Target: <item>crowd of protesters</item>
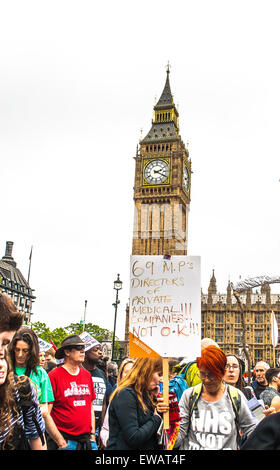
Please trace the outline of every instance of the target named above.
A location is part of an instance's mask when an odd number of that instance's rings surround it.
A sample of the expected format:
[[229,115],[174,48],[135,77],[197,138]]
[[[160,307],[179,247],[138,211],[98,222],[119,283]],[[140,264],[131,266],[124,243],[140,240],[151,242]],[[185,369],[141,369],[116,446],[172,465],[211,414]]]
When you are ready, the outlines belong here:
[[[168,403],[164,402],[162,394],[162,358],[125,358],[119,367],[107,357],[102,357],[101,345],[95,338],[88,348],[81,335],[70,335],[63,339],[58,349],[50,348],[47,352],[40,350],[39,338],[33,330],[23,325],[23,317],[7,295],[0,292],[0,450],[7,450],[156,450],[252,450],[259,449],[269,450],[280,448],[280,369],[271,367],[262,361],[255,365],[253,385],[244,383],[244,362],[234,354],[226,354],[210,337],[201,341],[201,355],[190,362],[173,358],[169,365],[170,393]],[[163,421],[164,414],[169,412],[170,430],[164,430]],[[173,385],[183,377],[184,386],[180,393]]]

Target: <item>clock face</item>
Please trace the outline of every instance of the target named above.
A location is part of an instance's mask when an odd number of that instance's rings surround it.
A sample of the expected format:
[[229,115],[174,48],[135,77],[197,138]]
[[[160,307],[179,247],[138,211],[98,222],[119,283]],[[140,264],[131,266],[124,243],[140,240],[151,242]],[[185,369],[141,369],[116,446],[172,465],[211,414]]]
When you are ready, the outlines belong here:
[[188,190],[189,184],[189,176],[188,171],[186,167],[184,167],[183,174],[183,181],[185,189]]
[[144,173],[145,178],[148,183],[153,184],[159,184],[165,182],[168,177],[169,173],[169,167],[167,163],[165,161],[161,160],[154,160],[150,162],[149,162],[145,168]]

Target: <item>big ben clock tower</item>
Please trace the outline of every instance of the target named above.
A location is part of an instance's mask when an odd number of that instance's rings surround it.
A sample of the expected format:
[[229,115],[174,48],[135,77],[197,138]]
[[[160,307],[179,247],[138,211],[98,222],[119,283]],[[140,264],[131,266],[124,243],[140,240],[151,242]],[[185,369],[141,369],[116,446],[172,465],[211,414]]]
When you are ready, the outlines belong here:
[[188,150],[184,144],[179,133],[178,111],[174,103],[169,80],[170,70],[168,65],[165,85],[160,98],[155,106],[151,129],[148,133],[140,142],[135,159],[135,171],[134,200],[135,204],[132,255],[187,255],[187,248],[188,215],[190,202],[191,176],[191,163]]

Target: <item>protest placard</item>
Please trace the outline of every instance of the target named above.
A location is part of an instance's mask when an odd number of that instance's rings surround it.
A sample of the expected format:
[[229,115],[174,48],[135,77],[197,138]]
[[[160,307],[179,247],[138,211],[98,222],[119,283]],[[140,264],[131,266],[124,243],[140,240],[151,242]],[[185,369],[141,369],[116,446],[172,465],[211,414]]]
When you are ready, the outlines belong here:
[[40,352],[44,352],[48,351],[53,347],[51,343],[49,343],[42,339],[38,337],[39,348]]
[[200,355],[201,349],[201,290],[200,257],[182,256],[171,256],[169,260],[161,256],[155,256],[131,255],[130,278],[129,343],[129,356],[134,357],[177,357],[190,355],[193,359]]
[[88,332],[84,331],[79,336],[81,339],[85,344],[85,351],[87,351],[93,347],[97,345],[100,345],[100,342],[97,340],[91,335]]

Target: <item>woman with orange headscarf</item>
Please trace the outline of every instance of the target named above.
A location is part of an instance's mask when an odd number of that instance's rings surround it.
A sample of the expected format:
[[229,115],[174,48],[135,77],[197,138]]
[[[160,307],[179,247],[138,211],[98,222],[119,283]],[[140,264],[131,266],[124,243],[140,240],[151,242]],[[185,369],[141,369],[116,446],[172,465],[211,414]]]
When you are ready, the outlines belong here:
[[246,398],[241,391],[223,382],[227,361],[226,357],[222,350],[214,346],[210,346],[201,351],[201,357],[197,358],[198,372],[201,382],[202,383],[188,389],[184,392],[180,401],[180,414],[181,418],[179,434],[175,446],[183,450],[218,450],[222,449],[235,450],[238,448],[239,430],[248,435],[255,428],[256,424],[252,416],[248,407]]
[[168,411],[169,405],[155,399],[159,391],[159,386],[162,376],[162,358],[137,358],[127,375],[124,377],[110,397],[109,418],[109,438],[105,450],[151,450],[160,449],[157,433],[162,423],[162,418],[160,414]]

